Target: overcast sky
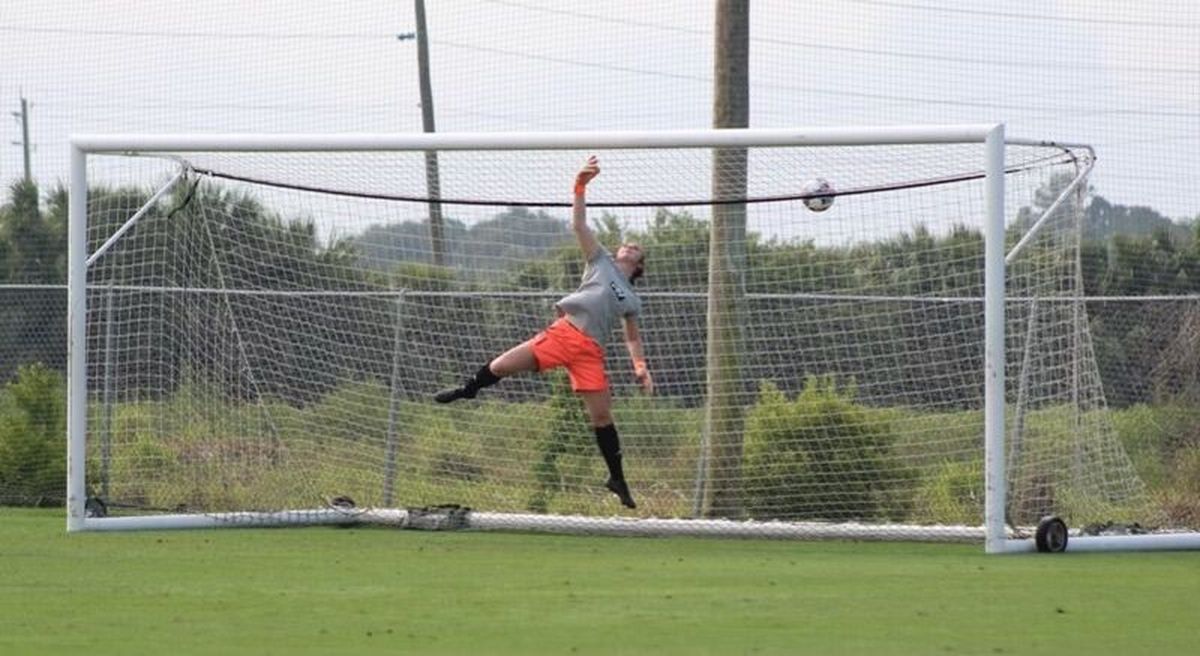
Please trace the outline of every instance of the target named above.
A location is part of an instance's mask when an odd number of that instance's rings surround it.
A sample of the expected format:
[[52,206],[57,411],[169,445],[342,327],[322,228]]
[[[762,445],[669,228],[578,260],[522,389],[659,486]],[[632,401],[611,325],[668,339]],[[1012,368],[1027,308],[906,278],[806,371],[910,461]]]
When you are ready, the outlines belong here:
[[[1200,2],[1193,0],[911,0],[754,0],[751,7],[751,125],[758,127],[1006,122],[1012,136],[1091,143],[1099,156],[1093,186],[1113,202],[1149,205],[1177,219],[1200,215]],[[22,94],[29,99],[35,175],[43,184],[66,178],[66,136],[73,132],[420,131],[415,45],[396,36],[413,31],[413,2],[288,0],[122,1],[0,0],[0,107],[5,109],[0,136],[0,182],[21,176],[20,124],[10,116]],[[435,107],[439,131],[710,127],[712,76],[711,0],[602,0],[584,5],[546,0],[427,0]]]

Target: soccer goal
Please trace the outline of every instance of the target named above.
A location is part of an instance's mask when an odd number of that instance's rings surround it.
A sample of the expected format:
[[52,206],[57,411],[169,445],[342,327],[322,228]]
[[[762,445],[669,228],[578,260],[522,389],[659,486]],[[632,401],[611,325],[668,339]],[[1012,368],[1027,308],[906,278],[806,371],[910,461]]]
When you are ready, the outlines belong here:
[[[990,551],[1200,547],[1199,530],[1167,514],[1141,478],[1112,425],[1095,362],[1080,281],[1080,222],[1093,155],[1086,146],[1006,139],[1001,124],[878,128],[556,133],[353,135],[104,135],[72,139],[69,263],[68,530],[371,523],[403,526],[612,534],[979,541]],[[550,323],[555,300],[575,289],[584,264],[568,223],[573,175],[588,154],[598,154],[603,172],[588,189],[589,220],[608,249],[635,240],[647,253],[640,327],[657,394],[640,394],[618,335],[610,342],[607,363],[629,481],[640,507],[628,512],[604,488],[605,473],[581,405],[560,373],[512,377],[466,401],[440,407],[431,396]],[[1139,535],[1091,535],[1095,526],[1139,527]]]

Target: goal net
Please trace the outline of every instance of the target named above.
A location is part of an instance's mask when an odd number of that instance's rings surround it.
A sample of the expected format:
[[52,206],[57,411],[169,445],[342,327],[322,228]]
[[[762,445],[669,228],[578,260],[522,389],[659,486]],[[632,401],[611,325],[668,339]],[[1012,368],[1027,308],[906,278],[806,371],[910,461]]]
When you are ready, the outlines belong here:
[[[1009,143],[1004,149],[1001,203],[989,203],[985,133],[925,131],[744,131],[663,134],[392,137],[82,140],[73,184],[88,191],[73,220],[73,345],[71,413],[73,529],[374,521],[416,525],[432,506],[461,505],[465,527],[604,533],[663,533],[983,541],[987,489],[1008,492],[992,502],[993,539],[1027,537],[1042,516],[1058,515],[1074,528],[1112,524],[1172,528],[1155,505],[1111,427],[1092,349],[1079,274],[1079,224],[1091,155],[1088,148]],[[639,326],[657,392],[641,394],[619,334],[611,338],[606,358],[629,483],[639,506],[629,512],[603,487],[607,475],[582,407],[561,371],[509,377],[472,400],[438,406],[431,397],[554,320],[554,302],[576,288],[584,263],[569,226],[572,177],[588,154],[599,154],[602,172],[588,189],[588,221],[604,246],[640,242],[647,255]],[[984,270],[997,253],[1007,254],[999,328],[988,333]],[[810,210],[802,189],[818,176],[837,194],[827,211]],[[1001,383],[990,420],[985,395],[989,333]],[[989,210],[1003,207],[1003,251],[985,249]]]

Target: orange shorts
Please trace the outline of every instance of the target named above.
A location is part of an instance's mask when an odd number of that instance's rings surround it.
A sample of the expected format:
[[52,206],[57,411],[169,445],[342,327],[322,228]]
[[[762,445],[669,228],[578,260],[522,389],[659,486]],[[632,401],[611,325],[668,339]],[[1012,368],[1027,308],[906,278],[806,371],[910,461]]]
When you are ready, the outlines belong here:
[[576,392],[604,391],[610,388],[604,366],[604,352],[602,347],[593,339],[575,326],[565,317],[560,317],[544,331],[536,335],[532,340],[532,348],[540,372],[563,366],[567,369],[572,388]]

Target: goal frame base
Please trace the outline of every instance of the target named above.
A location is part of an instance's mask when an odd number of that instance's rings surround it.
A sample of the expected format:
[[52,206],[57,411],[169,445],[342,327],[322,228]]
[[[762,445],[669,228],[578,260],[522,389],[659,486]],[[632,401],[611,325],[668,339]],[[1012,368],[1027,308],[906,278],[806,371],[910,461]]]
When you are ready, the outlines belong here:
[[[569,516],[471,511],[466,514],[462,530],[497,532],[520,532],[618,537],[661,537],[742,538],[790,540],[900,541],[942,543],[983,543],[987,535],[983,526],[922,526],[895,524],[875,524],[762,521],[715,519],[706,520],[688,519]],[[348,510],[322,508],[275,512],[250,512],[85,518],[72,528],[77,531],[118,531],[232,528],[269,528],[289,526],[379,526],[410,529],[411,512],[406,509],[369,508]],[[1164,533],[1153,534],[1105,536],[1071,536],[1065,552],[1151,551],[1200,550],[1200,533]],[[1034,538],[1006,538],[1000,554],[1038,553]]]

